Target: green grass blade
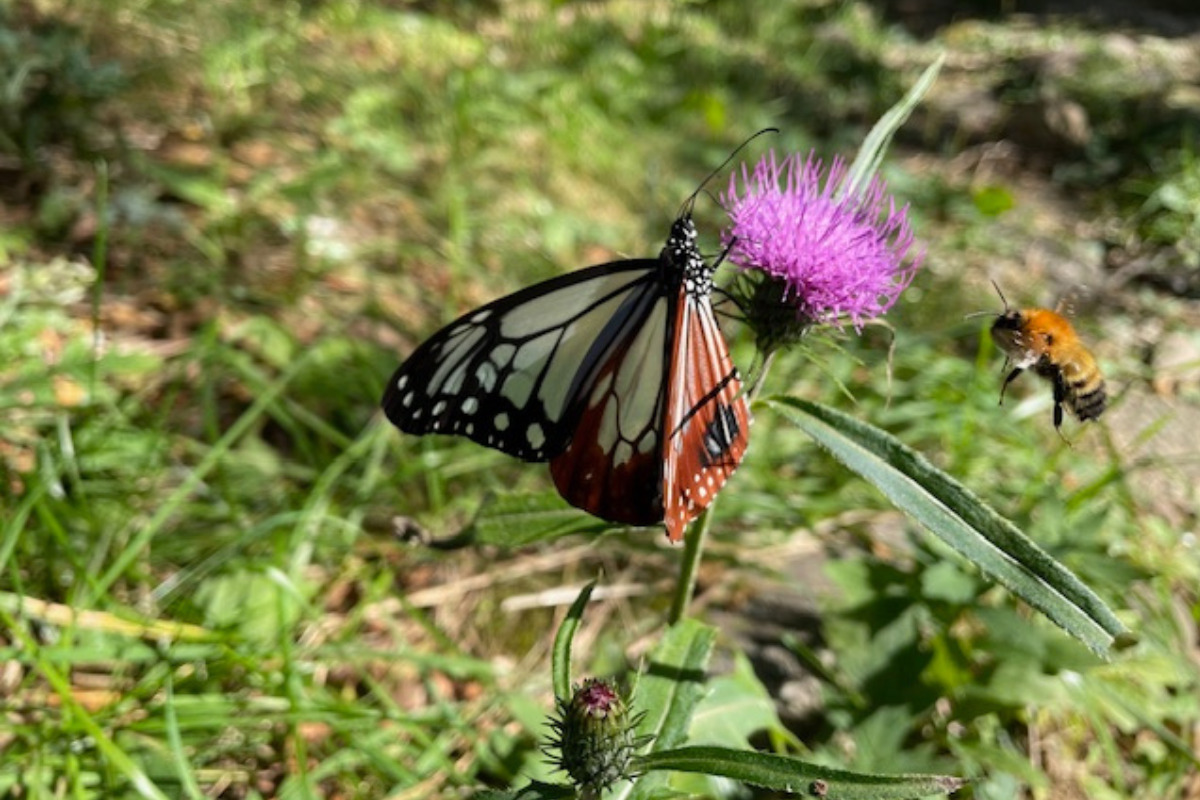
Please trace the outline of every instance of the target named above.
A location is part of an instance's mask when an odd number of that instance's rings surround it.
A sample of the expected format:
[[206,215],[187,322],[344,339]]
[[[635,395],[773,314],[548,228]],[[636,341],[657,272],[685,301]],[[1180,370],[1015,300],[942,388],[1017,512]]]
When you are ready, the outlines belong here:
[[1115,641],[1131,635],[1101,599],[1068,570],[967,489],[888,433],[827,407],[796,398],[778,397],[765,400],[763,404],[777,411],[828,449],[837,459],[881,490],[892,502],[973,563],[1099,654],[1106,657]]
[[186,753],[175,707],[174,680],[169,669],[164,676],[164,686],[165,692],[163,721],[171,760],[180,780],[180,788],[183,795],[193,800],[200,800],[205,796],[196,780],[189,758]]
[[647,770],[667,770],[715,775],[773,790],[839,800],[899,800],[953,792],[962,787],[965,780],[950,776],[914,774],[883,775],[851,772],[805,762],[794,758],[772,754],[707,746],[694,746],[656,752],[637,758],[637,768]]
[[135,533],[123,550],[90,590],[97,596],[103,595],[139,557],[152,540],[166,525],[201,485],[204,479],[228,453],[235,443],[241,439],[278,399],[285,389],[306,364],[306,356],[300,356],[288,367],[224,433],[174,491],[162,503],[148,522]]
[[924,71],[913,86],[898,103],[888,110],[873,127],[865,139],[847,173],[847,177],[839,194],[850,195],[861,193],[869,184],[872,178],[877,172],[888,147],[895,133],[904,123],[932,86],[945,60],[944,52]]
[[69,714],[72,721],[91,737],[97,750],[102,754],[112,768],[129,782],[131,789],[137,796],[151,800],[167,800],[167,796],[157,788],[149,777],[134,760],[110,737],[109,732],[76,699],[70,680],[53,665],[40,646],[16,618],[5,611],[0,611],[0,620],[9,632],[33,657],[33,663],[58,696],[64,713]]
[[570,671],[571,645],[585,609],[596,584],[594,580],[584,586],[559,628],[555,638],[552,657],[552,671],[554,694],[557,699],[567,703],[572,696]]

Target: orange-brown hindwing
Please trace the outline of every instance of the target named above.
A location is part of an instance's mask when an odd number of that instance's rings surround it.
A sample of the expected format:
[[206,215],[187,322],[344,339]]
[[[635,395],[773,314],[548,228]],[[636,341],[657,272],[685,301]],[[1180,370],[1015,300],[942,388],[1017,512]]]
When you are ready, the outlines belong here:
[[750,417],[737,374],[707,295],[698,299],[683,290],[678,301],[679,323],[676,327],[669,372],[667,398],[665,466],[663,477],[664,520],[670,540],[679,542],[687,525],[707,507],[741,461],[747,447]]
[[663,464],[662,425],[666,390],[664,364],[673,308],[669,296],[657,298],[654,307],[641,321],[640,329],[624,339],[622,346],[609,353],[592,385],[568,447],[550,461],[551,473],[561,495],[571,504],[604,519],[632,525],[651,525],[663,520],[663,505],[661,493]]

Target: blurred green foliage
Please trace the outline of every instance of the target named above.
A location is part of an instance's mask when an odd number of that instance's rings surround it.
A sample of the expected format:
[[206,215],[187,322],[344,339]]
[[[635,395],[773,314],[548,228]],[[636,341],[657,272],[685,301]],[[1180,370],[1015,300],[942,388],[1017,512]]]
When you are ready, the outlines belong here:
[[103,145],[98,141],[105,132],[102,116],[105,103],[119,95],[128,85],[120,63],[95,58],[90,51],[85,32],[77,27],[48,17],[29,24],[31,14],[0,6],[0,87],[0,152],[20,157],[24,171],[36,173],[42,166],[39,162],[47,147],[67,145],[71,157],[86,159]]

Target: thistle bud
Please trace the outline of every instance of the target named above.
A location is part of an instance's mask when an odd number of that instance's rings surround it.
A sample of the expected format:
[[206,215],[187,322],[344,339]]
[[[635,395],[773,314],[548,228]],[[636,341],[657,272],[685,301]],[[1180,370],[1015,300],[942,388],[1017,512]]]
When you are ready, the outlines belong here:
[[638,719],[630,719],[627,703],[615,685],[600,679],[586,679],[569,700],[557,699],[557,718],[550,722],[556,736],[549,744],[558,753],[551,755],[558,768],[566,772],[584,796],[595,797],[612,785],[631,776],[631,763],[634,752],[641,742],[634,732]]

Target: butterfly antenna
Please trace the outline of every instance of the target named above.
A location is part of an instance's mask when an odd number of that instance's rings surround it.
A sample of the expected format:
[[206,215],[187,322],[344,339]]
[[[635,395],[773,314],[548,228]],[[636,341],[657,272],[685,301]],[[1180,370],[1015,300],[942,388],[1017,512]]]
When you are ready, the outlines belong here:
[[733,159],[755,139],[767,133],[779,133],[779,128],[769,127],[761,130],[750,136],[731,152],[727,158],[703,180],[694,192],[685,200],[680,209],[679,217],[690,216],[694,207],[695,201],[699,194],[705,189],[706,185],[725,169]]
[[[715,313],[723,318],[741,321],[745,321],[745,314],[744,310],[736,298],[731,295],[724,289],[715,286],[712,294],[720,296],[712,305]],[[737,313],[723,309],[727,304],[732,304]]]

